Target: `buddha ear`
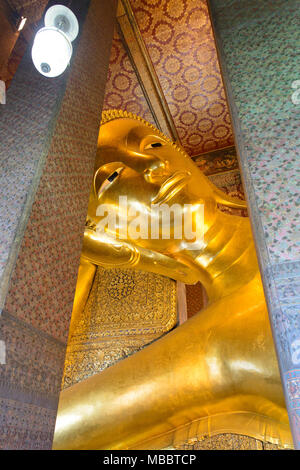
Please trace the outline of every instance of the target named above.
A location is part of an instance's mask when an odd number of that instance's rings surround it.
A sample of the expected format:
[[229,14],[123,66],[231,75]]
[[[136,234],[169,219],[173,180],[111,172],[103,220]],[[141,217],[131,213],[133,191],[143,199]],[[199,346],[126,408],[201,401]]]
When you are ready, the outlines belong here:
[[94,174],[93,183],[93,188],[94,194],[98,200],[99,195],[99,191],[101,187],[106,179],[109,180],[109,177],[113,175],[115,172],[119,174],[122,169],[123,169],[125,165],[121,162],[109,162],[111,163],[104,164],[98,167]]
[[207,180],[213,191],[213,194],[217,203],[221,204],[227,207],[239,209],[247,209],[247,205],[246,201],[235,198],[228,195],[224,192],[219,189],[207,178]]
[[93,186],[94,194],[97,198],[99,188],[101,187],[98,185],[100,187],[97,187],[97,176],[99,175],[100,169],[102,167],[99,167],[94,174],[93,182]]

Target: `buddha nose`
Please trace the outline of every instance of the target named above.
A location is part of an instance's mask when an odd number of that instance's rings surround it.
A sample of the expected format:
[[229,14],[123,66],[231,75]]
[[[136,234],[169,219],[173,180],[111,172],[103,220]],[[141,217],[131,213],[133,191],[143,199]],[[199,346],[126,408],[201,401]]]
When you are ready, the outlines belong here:
[[153,164],[151,167],[144,171],[144,176],[145,180],[149,183],[157,183],[155,184],[162,182],[166,179],[166,177],[170,176],[169,163],[167,160],[163,161],[160,160]]

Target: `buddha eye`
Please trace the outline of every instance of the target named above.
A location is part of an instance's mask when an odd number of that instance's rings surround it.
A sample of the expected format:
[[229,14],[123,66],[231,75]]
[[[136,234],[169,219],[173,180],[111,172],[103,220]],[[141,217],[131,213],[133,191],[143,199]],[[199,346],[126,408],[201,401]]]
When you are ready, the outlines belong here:
[[119,175],[118,171],[116,171],[112,173],[107,179],[109,182],[113,182]]
[[153,148],[161,147],[163,145],[159,142],[154,142],[156,143],[152,143],[151,146]]
[[123,169],[123,167],[120,167],[108,176],[102,184],[98,192],[98,199],[102,193],[119,177],[121,172]]
[[161,147],[164,145],[160,142],[153,142],[145,146],[145,150],[157,148]]

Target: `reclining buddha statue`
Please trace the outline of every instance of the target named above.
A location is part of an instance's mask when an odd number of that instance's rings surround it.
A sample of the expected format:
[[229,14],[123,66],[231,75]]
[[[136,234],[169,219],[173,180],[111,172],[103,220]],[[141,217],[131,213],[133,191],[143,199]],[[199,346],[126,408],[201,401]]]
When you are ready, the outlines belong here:
[[[130,113],[112,110],[104,112],[100,129],[94,178],[91,192],[70,332],[85,304],[97,266],[130,268],[157,273],[187,284],[201,282],[207,292],[209,303],[204,309],[184,323],[129,357],[61,392],[54,441],[54,449],[161,449],[180,441],[221,433],[235,433],[273,442],[283,447],[293,447],[282,388],[249,219],[222,212],[219,205],[237,208],[245,207],[245,202],[228,196],[213,185],[180,146],[172,142],[149,123]],[[160,228],[155,235],[137,237],[134,230],[123,230],[134,223],[133,213],[149,215],[153,206],[177,207],[195,224],[201,225],[202,237],[191,243],[186,235],[176,236],[183,218],[173,216],[174,226],[169,237],[163,236]],[[106,207],[114,223],[102,224],[104,213],[98,213],[101,206]],[[126,215],[119,197],[126,198]]]

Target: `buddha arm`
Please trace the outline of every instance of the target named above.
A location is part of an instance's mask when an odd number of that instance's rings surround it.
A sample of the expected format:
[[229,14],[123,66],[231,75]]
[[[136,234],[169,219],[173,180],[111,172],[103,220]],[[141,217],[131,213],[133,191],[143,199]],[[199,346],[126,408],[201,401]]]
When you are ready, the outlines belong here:
[[89,295],[93,282],[96,270],[96,266],[85,259],[81,257],[79,267],[76,287],[72,313],[70,326],[69,333],[70,338],[74,332],[77,322],[83,310]]
[[78,319],[84,308],[90,292],[96,271],[96,266],[99,265],[108,268],[114,268],[119,267],[124,268],[129,267],[151,272],[180,280],[183,282],[192,284],[198,281],[198,274],[196,270],[162,254],[156,253],[146,249],[140,248],[136,251],[131,245],[122,241],[121,245],[117,240],[105,238],[95,237],[92,231],[86,230],[84,236],[84,243],[78,274],[69,333],[70,338],[73,333]]
[[109,268],[131,268],[156,273],[189,284],[195,284],[199,279],[199,275],[196,268],[180,262],[175,259],[160,253],[152,251],[142,247],[136,247],[123,240],[120,241],[109,237],[105,234],[102,235],[90,230],[85,230],[82,254],[82,258],[91,263]]
[[184,265],[174,259],[158,253],[153,253],[152,251],[141,248],[138,251],[129,244],[122,241],[121,244],[116,240],[106,238],[96,237],[92,231],[86,230],[84,236],[84,241],[82,254],[80,262],[69,333],[70,338],[74,332],[78,319],[84,308],[91,289],[95,274],[97,264],[109,268],[114,268],[119,267],[124,268],[129,267],[152,272],[172,278],[179,279],[186,283],[194,283],[198,281],[198,274],[194,269]]
[[[247,412],[262,416],[263,420],[269,418],[285,426],[288,420],[285,409],[281,386],[263,294],[255,296],[257,305],[253,306],[253,289],[258,289],[257,285],[251,288],[247,285],[239,291],[211,305],[178,328],[132,356],[103,371],[61,392],[54,442],[54,449],[116,449],[137,448],[143,441],[152,440],[192,421],[222,413]],[[233,429],[234,433],[249,434],[249,429]],[[231,427],[231,418],[227,416],[227,424]]]

